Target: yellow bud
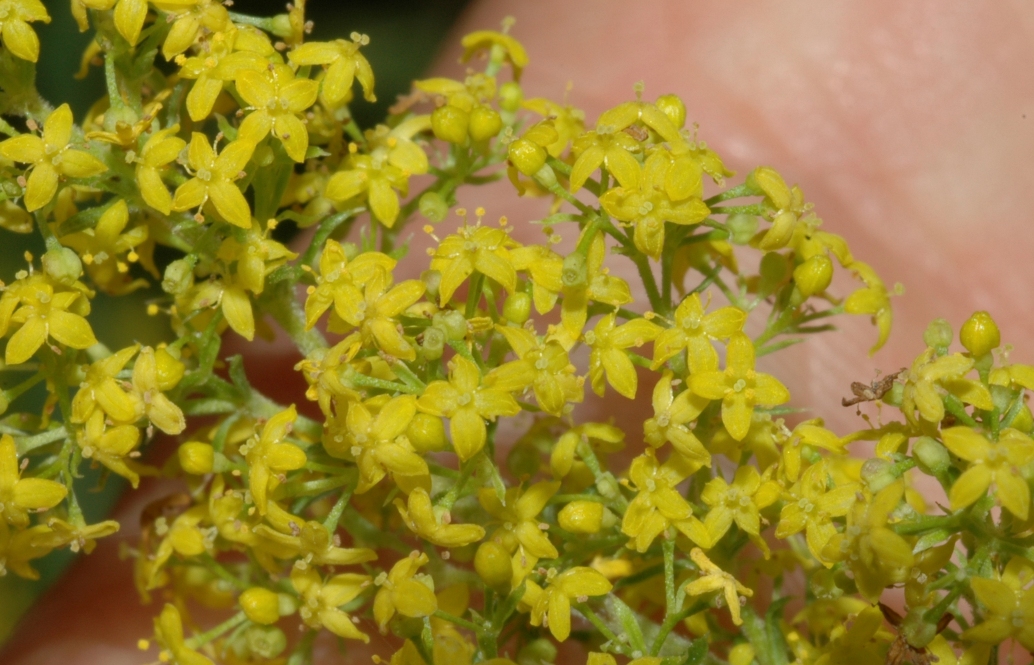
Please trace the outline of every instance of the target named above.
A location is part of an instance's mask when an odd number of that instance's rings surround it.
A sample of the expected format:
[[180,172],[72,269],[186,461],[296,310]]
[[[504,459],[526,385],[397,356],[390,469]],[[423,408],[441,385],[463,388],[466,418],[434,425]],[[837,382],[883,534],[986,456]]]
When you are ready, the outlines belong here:
[[522,326],[530,316],[532,303],[532,299],[529,294],[522,292],[518,292],[509,296],[504,304],[503,313],[504,317],[509,321]]
[[444,450],[448,445],[442,418],[425,413],[418,412],[411,421],[406,431],[406,435],[416,451],[421,453]]
[[279,597],[275,592],[259,587],[252,587],[242,593],[239,598],[239,603],[242,609],[249,619],[257,624],[268,625],[274,623],[279,620]]
[[505,111],[512,113],[516,112],[520,107],[523,97],[523,91],[520,85],[513,80],[502,85],[499,90],[500,106]]
[[833,275],[833,263],[825,254],[817,254],[802,263],[794,269],[793,276],[799,290],[806,297],[822,292],[830,285]]
[[508,589],[513,575],[513,568],[510,556],[504,548],[492,541],[486,541],[479,546],[474,561],[475,569],[485,584],[494,589]]
[[446,105],[436,109],[431,115],[432,130],[437,138],[455,144],[461,144],[466,142],[468,126],[470,122],[470,114],[456,106]]
[[559,513],[558,518],[559,524],[565,531],[578,534],[594,534],[600,530],[603,518],[604,510],[603,504],[592,501],[579,500],[567,504]]
[[488,107],[483,106],[479,106],[470,114],[469,131],[472,138],[476,141],[481,141],[486,140],[497,135],[502,128],[502,120],[498,112]]
[[519,138],[510,144],[508,150],[508,158],[517,170],[527,176],[532,176],[545,165],[548,154],[545,148],[525,138]]
[[686,109],[684,103],[677,95],[671,94],[667,94],[659,97],[655,102],[656,107],[668,116],[676,128],[682,128],[686,120]]
[[1000,345],[1000,332],[992,317],[985,311],[977,311],[963,325],[960,331],[960,340],[964,347],[975,357],[981,357]]
[[188,442],[181,445],[178,450],[178,455],[181,467],[188,473],[195,475],[203,475],[212,472],[214,461],[214,448],[209,444],[201,442]]
[[158,385],[161,390],[166,391],[176,386],[182,378],[185,372],[185,365],[169,351],[165,346],[156,350],[155,357],[157,372]]

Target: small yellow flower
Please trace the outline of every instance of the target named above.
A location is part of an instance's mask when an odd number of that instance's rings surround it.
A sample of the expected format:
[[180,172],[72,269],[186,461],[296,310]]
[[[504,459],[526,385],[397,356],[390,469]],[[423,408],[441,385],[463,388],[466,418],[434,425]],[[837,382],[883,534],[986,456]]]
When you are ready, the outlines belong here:
[[418,487],[409,493],[408,504],[401,499],[395,499],[394,504],[398,509],[404,523],[419,537],[440,547],[452,548],[465,546],[481,540],[485,535],[484,527],[474,524],[453,524],[448,511],[436,509],[432,504],[430,497],[424,488]]
[[670,441],[675,449],[684,458],[698,464],[711,467],[711,456],[700,441],[686,426],[697,418],[709,402],[690,390],[683,390],[677,397],[673,397],[673,374],[667,369],[654,387],[652,399],[654,416],[644,422],[644,440],[654,448],[660,448],[665,442]]
[[441,307],[447,305],[457,288],[475,271],[490,278],[502,286],[509,294],[516,290],[516,270],[509,251],[518,244],[510,238],[505,229],[478,225],[473,226],[464,224],[457,232],[446,237],[439,243],[430,263],[430,269],[439,271],[442,275],[439,291]]
[[498,388],[481,375],[481,370],[472,362],[458,355],[450,361],[449,381],[435,381],[429,384],[418,400],[418,409],[432,415],[448,417],[450,421],[450,432],[455,450],[461,460],[466,461],[478,453],[485,445],[487,434],[485,419],[492,420],[499,416],[513,416],[520,412],[520,407],[509,391]]
[[433,581],[429,575],[418,574],[419,568],[429,562],[426,554],[414,551],[407,557],[396,562],[389,573],[381,573],[373,582],[379,587],[373,603],[373,614],[382,634],[387,634],[387,625],[396,612],[406,617],[427,617],[437,610],[437,600],[434,594]]
[[647,448],[644,454],[633,459],[629,469],[629,477],[637,492],[636,496],[629,504],[622,521],[622,533],[634,538],[634,548],[641,553],[647,551],[655,538],[671,525],[675,525],[690,518],[693,510],[675,487],[702,466],[697,463],[692,463],[677,453],[671,456],[663,465],[658,461],[652,448]]
[[145,202],[153,208],[167,215],[172,211],[172,198],[161,177],[163,168],[175,160],[186,145],[185,141],[175,135],[179,130],[179,125],[173,125],[165,129],[154,132],[143,145],[135,171],[135,175],[140,192]]
[[[41,274],[34,274],[18,281],[7,288],[0,300],[0,336],[7,334],[11,324],[21,324],[8,341],[5,353],[5,362],[10,365],[25,363],[50,338],[71,348],[84,349],[94,345],[97,341],[87,320],[81,314],[68,310],[81,304],[76,301],[84,297],[81,291],[55,291],[55,286],[49,278]],[[87,302],[84,309],[88,313],[89,307]]]
[[146,567],[147,591],[157,588],[165,583],[166,577],[163,573],[166,565],[174,553],[185,559],[201,556],[212,548],[211,537],[199,526],[208,515],[207,505],[194,505],[174,518],[171,524],[161,516],[156,524],[157,533],[163,537],[154,553],[142,560]]
[[340,39],[330,42],[310,42],[300,45],[288,54],[288,58],[292,65],[301,66],[323,65],[326,70],[320,91],[327,104],[335,108],[349,97],[354,81],[358,80],[363,90],[364,98],[369,102],[377,101],[374,92],[374,73],[365,56],[359,51],[360,47],[368,45],[369,37],[352,32],[351,41]]
[[268,491],[278,485],[277,473],[301,469],[306,463],[306,453],[294,444],[283,442],[297,417],[296,409],[292,404],[289,408],[275,415],[266,422],[260,435],[254,436],[241,448],[248,465],[248,480],[253,499],[261,515],[266,514]]
[[705,308],[697,293],[692,293],[680,303],[672,317],[674,325],[658,333],[654,347],[653,369],[658,369],[665,362],[685,349],[687,353],[688,365],[692,373],[716,369],[718,358],[711,341],[727,339],[734,334],[742,331],[747,315],[744,311],[732,306],[724,307],[705,315]]
[[498,48],[503,51],[505,60],[510,63],[513,70],[514,80],[519,81],[523,69],[528,65],[528,55],[523,45],[516,39],[510,35],[490,30],[481,30],[469,33],[462,38],[461,44],[465,50],[460,60],[467,62],[478,51]]
[[815,665],[866,665],[883,661],[886,648],[886,642],[877,638],[877,634],[883,623],[883,615],[877,607],[868,607],[861,611],[849,626],[842,625],[837,627],[831,635],[831,641],[824,648],[822,653]]
[[584,603],[589,596],[600,596],[608,594],[614,586],[602,574],[592,568],[579,566],[558,573],[555,569],[551,569],[547,575],[547,585],[538,596],[531,610],[530,622],[532,626],[542,625],[548,627],[551,633],[558,641],[563,642],[571,635],[571,599]]
[[94,410],[92,414],[86,421],[76,440],[81,449],[83,457],[97,461],[115,473],[128,479],[134,488],[139,484],[138,467],[132,459],[127,459],[140,441],[140,431],[133,425],[124,424],[106,427],[103,410]]
[[604,112],[597,121],[597,132],[601,127],[606,128],[613,132],[619,132],[635,124],[640,123],[655,132],[665,141],[675,144],[681,142],[681,137],[675,124],[669,116],[652,103],[642,101],[640,97],[643,90],[636,89],[637,100],[633,102],[626,102]]
[[24,529],[20,529],[9,527],[6,520],[0,520],[0,577],[8,571],[13,572],[21,577],[32,580],[39,580],[39,573],[29,564],[32,560],[40,558],[50,553],[55,547],[53,530],[47,525],[39,525]]
[[970,579],[970,586],[977,598],[987,609],[982,622],[965,631],[960,638],[988,644],[999,644],[1011,636],[1029,651],[1034,651],[1034,597],[1034,587],[1023,589],[1034,577],[1034,563],[1022,557],[1014,556],[1007,565],[1000,580],[978,577]]
[[541,340],[530,330],[510,326],[497,326],[497,330],[506,340],[519,359],[500,366],[492,371],[498,386],[501,382],[509,387],[532,387],[540,408],[547,413],[560,416],[568,402],[581,402],[583,398],[583,379],[575,374],[577,369],[571,362],[565,349],[558,342]]
[[700,570],[701,576],[686,585],[685,590],[688,595],[693,596],[703,595],[715,591],[721,591],[729,608],[734,625],[742,625],[740,596],[752,597],[753,592],[715,564],[698,548],[693,548],[690,553],[690,557]]
[[256,145],[246,140],[239,139],[228,144],[218,156],[205,135],[194,131],[189,147],[188,159],[194,177],[178,187],[173,198],[172,210],[181,211],[203,207],[207,202],[211,202],[221,217],[240,228],[250,229],[252,225],[251,210],[242,192],[234,183],[243,174],[242,170],[251,158]]
[[[254,533],[261,539],[254,546],[280,559],[295,559],[294,567],[304,569],[312,565],[321,566],[340,566],[360,564],[376,560],[377,556],[373,550],[362,548],[343,548],[334,543],[338,540],[321,523],[313,521],[305,521],[291,515],[286,518],[289,523],[301,524],[296,533],[289,535],[265,525],[255,526]],[[273,509],[275,503],[269,501],[268,508]],[[280,516],[279,521],[285,519]]]
[[43,3],[38,0],[0,0],[0,34],[2,38],[4,47],[17,57],[32,62],[37,62],[40,50],[39,40],[29,22],[38,21],[49,23],[51,19]]
[[163,57],[170,61],[177,55],[191,47],[197,40],[203,29],[213,33],[225,30],[230,23],[228,10],[217,0],[152,0],[151,5],[167,14],[166,20],[173,24],[165,39],[162,50]]
[[28,511],[48,510],[62,502],[67,494],[67,488],[61,483],[51,480],[30,477],[22,478],[18,462],[16,447],[13,438],[8,434],[3,434],[0,438],[0,519],[15,527],[26,527],[29,523]]
[[129,263],[139,259],[135,249],[148,239],[148,229],[147,225],[138,225],[126,230],[129,219],[129,210],[124,200],[120,199],[106,209],[94,227],[62,238],[62,243],[74,249],[86,264],[86,271],[101,290],[110,295],[123,295],[148,285],[145,279],[132,280],[129,276]]
[[844,303],[845,311],[850,314],[870,314],[873,323],[878,328],[878,338],[876,343],[870,350],[871,355],[882,347],[888,338],[892,324],[893,316],[888,291],[882,280],[868,264],[860,261],[853,261],[851,268],[866,286],[856,291],[850,295]]
[[384,156],[355,155],[349,159],[349,169],[337,172],[327,182],[325,196],[339,204],[365,193],[372,215],[389,228],[393,227],[400,211],[399,197],[394,190],[399,190],[404,197],[408,194],[408,172],[393,164]]
[[47,526],[51,529],[55,546],[69,545],[72,552],[83,552],[89,555],[96,546],[96,540],[117,533],[120,528],[120,524],[112,519],[90,525],[74,525],[58,518],[52,518],[47,521]]
[[416,349],[400,332],[397,317],[423,296],[426,286],[421,280],[407,280],[393,286],[391,272],[377,270],[365,285],[362,298],[355,298],[359,290],[342,290],[336,295],[334,312],[329,329],[333,332],[345,333],[354,328],[359,328],[364,344],[372,343],[384,352],[398,358],[411,361],[416,359]]
[[185,79],[196,80],[187,96],[186,107],[192,120],[200,122],[209,116],[224,86],[224,82],[236,80],[243,71],[264,71],[270,62],[266,58],[276,52],[263,32],[229,24],[226,30],[216,33],[202,43],[200,54],[191,57],[177,56],[176,61],[180,66],[180,76]]
[[561,340],[565,347],[570,347],[581,335],[588,316],[588,308],[591,301],[617,307],[633,301],[630,288],[626,281],[609,273],[609,269],[603,266],[606,255],[606,242],[602,233],[598,233],[590,244],[587,254],[583,257],[579,254],[570,255],[564,261],[558,290],[563,296],[561,311]]
[[786,246],[794,235],[800,220],[806,216],[812,206],[804,201],[803,193],[798,186],[788,187],[780,174],[771,168],[762,166],[757,168],[748,178],[748,182],[753,184],[764,193],[764,202],[772,211],[768,214],[773,225],[761,237],[756,245],[764,251],[772,251]]
[[[42,138],[31,134],[24,134],[0,142],[0,155],[14,161],[31,165],[25,193],[25,206],[28,211],[32,212],[48,204],[57,193],[60,176],[81,178],[93,176],[108,170],[102,162],[87,152],[70,148],[73,122],[72,112],[68,104],[63,104],[52,112],[43,123]],[[8,26],[13,25],[11,20],[3,23],[5,35]]]
[[821,562],[828,567],[833,564],[823,556],[824,547],[837,530],[832,518],[844,517],[855,502],[855,495],[860,488],[857,484],[846,484],[827,490],[829,471],[826,463],[821,462],[805,470],[799,484],[790,489],[790,499],[783,504],[775,536],[784,539],[803,530],[809,550]]
[[179,434],[185,429],[185,419],[181,409],[162,393],[172,388],[178,383],[184,372],[184,365],[174,358],[164,349],[155,350],[150,347],[141,348],[133,369],[132,384],[143,408],[143,413],[155,427],[168,434]]
[[727,532],[734,522],[744,532],[767,554],[768,549],[763,539],[759,537],[761,527],[760,510],[772,504],[780,497],[780,486],[772,480],[763,481],[760,473],[752,466],[746,465],[737,468],[731,485],[718,475],[706,484],[701,494],[701,500],[711,508],[704,520],[704,524],[712,543],[717,543]]
[[115,378],[140,348],[134,344],[107,357],[96,361],[86,368],[84,379],[74,397],[72,403],[72,423],[85,423],[96,409],[102,409],[107,416],[116,421],[129,422],[135,421],[138,407],[135,394],[125,390]]
[[770,375],[755,372],[755,352],[753,342],[743,332],[732,334],[727,347],[727,365],[724,371],[713,370],[700,372],[690,377],[690,389],[697,395],[713,400],[722,399],[722,421],[729,434],[738,441],[743,439],[749,430],[755,405],[774,406],[789,401],[790,394],[783,384]]
[[584,342],[591,347],[589,363],[589,377],[593,391],[602,398],[608,383],[620,394],[629,399],[634,399],[637,391],[638,378],[635,368],[624,349],[634,346],[638,347],[648,341],[653,341],[662,330],[656,325],[644,318],[637,318],[619,326],[616,325],[616,314],[611,313],[601,318],[593,330],[584,334]]
[[334,576],[324,582],[318,572],[310,568],[302,569],[294,568],[291,573],[291,581],[294,588],[301,596],[302,605],[298,612],[307,626],[318,629],[324,627],[340,637],[369,642],[369,637],[357,628],[350,616],[339,608],[343,605],[355,599],[371,582],[371,578],[366,575],[347,573]]
[[238,73],[236,84],[239,94],[251,106],[245,108],[250,111],[239,126],[239,137],[257,145],[270,132],[281,141],[288,155],[296,162],[304,161],[309,142],[306,127],[299,115],[316,102],[319,86],[315,81],[295,78],[293,70],[285,65],[274,65],[267,70],[257,71],[246,69]]
[[801,471],[801,454],[803,445],[808,445],[842,455],[848,442],[822,426],[822,419],[812,419],[798,424],[792,432],[787,433],[784,426],[780,426],[783,436],[777,436],[783,449],[782,454],[782,472],[791,483],[797,482]]
[[575,139],[572,148],[575,159],[570,178],[570,191],[576,192],[583,187],[585,182],[592,173],[602,166],[617,180],[620,186],[634,189],[638,186],[641,175],[639,163],[632,154],[641,150],[637,141],[625,132],[608,127],[598,125],[595,131],[589,131]]
[[597,453],[610,453],[622,450],[624,446],[625,432],[611,424],[587,422],[576,426],[561,435],[553,447],[550,458],[550,468],[555,478],[562,478],[568,476],[575,465],[578,445],[583,442]]
[[160,661],[178,665],[213,665],[213,661],[192,648],[188,647],[184,639],[182,618],[178,609],[168,602],[164,607],[160,615],[155,621],[155,639],[162,647],[162,651],[159,657]]
[[362,288],[379,273],[390,273],[396,264],[395,260],[380,252],[364,252],[350,258],[342,245],[333,239],[329,239],[323,249],[319,262],[319,272],[316,279],[317,283],[316,287],[310,287],[305,305],[306,327],[311,329],[323,314],[333,305],[335,314],[343,320],[354,313],[353,309],[359,302],[363,302]]
[[545,148],[551,157],[560,157],[568,146],[585,131],[585,115],[583,111],[567,104],[560,104],[545,98],[532,98],[523,101],[521,106],[545,118],[550,118],[551,125],[558,135],[557,140]]
[[505,495],[505,502],[501,502],[493,488],[482,488],[477,495],[483,508],[501,524],[492,535],[492,539],[500,544],[509,552],[520,550],[522,556],[550,559],[557,557],[559,553],[541,528],[542,523],[536,518],[559,488],[561,483],[555,481],[535,483],[522,492],[518,487],[509,488]]
[[991,410],[994,406],[989,389],[980,382],[964,377],[973,369],[975,361],[971,358],[958,353],[936,357],[934,349],[928,347],[913,363],[906,377],[902,397],[901,411],[911,423],[917,423],[916,410],[922,419],[930,423],[938,424],[946,417],[942,393],[954,395],[960,400],[984,410]]
[[86,8],[101,11],[111,10],[114,6],[114,21],[116,29],[131,46],[136,46],[147,15],[148,7],[146,0],[75,0]]
[[994,494],[1000,504],[1020,520],[1026,520],[1029,514],[1031,499],[1030,489],[1020,469],[1034,460],[1034,439],[1010,427],[1002,432],[997,442],[991,442],[983,435],[967,427],[961,426],[943,430],[940,435],[946,447],[954,454],[970,463],[968,469],[953,483],[949,496],[952,510],[959,510],[970,505],[983,496],[991,484],[995,484],[997,490]]

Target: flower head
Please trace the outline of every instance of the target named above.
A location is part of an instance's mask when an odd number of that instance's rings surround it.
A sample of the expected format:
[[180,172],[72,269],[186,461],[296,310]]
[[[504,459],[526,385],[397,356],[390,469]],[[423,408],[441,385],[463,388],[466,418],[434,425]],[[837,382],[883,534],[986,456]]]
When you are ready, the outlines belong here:
[[424,617],[433,614],[437,608],[437,600],[434,593],[433,581],[429,575],[418,574],[419,568],[429,562],[426,554],[414,552],[407,557],[400,560],[394,564],[390,572],[379,575],[374,582],[379,588],[374,600],[373,607],[374,616],[382,633],[387,633],[387,624],[396,612],[406,617]]
[[968,427],[961,426],[946,429],[941,432],[942,441],[951,452],[969,463],[965,472],[954,481],[949,496],[952,510],[959,510],[972,504],[984,495],[993,482],[998,490],[993,494],[1001,505],[1020,520],[1026,520],[1029,514],[1031,499],[1030,488],[1020,469],[1034,460],[1034,440],[1017,430],[1009,428],[1003,431],[996,442],[992,442],[978,432]]
[[33,62],[38,60],[40,49],[40,41],[28,22],[41,21],[48,24],[51,19],[43,3],[38,0],[0,0],[0,35],[3,41],[3,46],[13,54],[19,58]]
[[0,521],[5,521],[15,527],[24,527],[29,525],[28,511],[47,510],[61,503],[67,494],[67,488],[61,483],[51,480],[30,477],[22,478],[18,463],[16,447],[13,438],[8,434],[2,434],[0,438]]
[[248,140],[238,139],[228,144],[218,155],[204,134],[194,131],[189,147],[188,160],[194,177],[178,187],[173,198],[172,210],[183,211],[195,208],[201,208],[209,201],[223,219],[243,229],[250,229],[252,224],[251,210],[242,192],[234,182],[243,175],[243,168],[251,158],[256,145]]
[[296,162],[304,162],[309,140],[305,125],[299,115],[315,103],[319,86],[315,81],[295,78],[293,70],[285,65],[274,65],[265,70],[257,71],[247,69],[240,71],[236,79],[237,90],[250,106],[250,112],[240,124],[239,137],[256,144],[270,132],[281,141],[288,156]]
[[531,625],[536,626],[540,625],[547,626],[554,637],[563,643],[570,635],[571,627],[571,599],[583,602],[587,597],[607,595],[614,586],[601,574],[593,568],[578,566],[559,573],[552,568],[547,575],[547,585],[538,596],[531,610]]
[[752,590],[744,586],[730,574],[723,570],[715,564],[698,548],[693,548],[690,553],[690,557],[700,570],[701,576],[686,585],[685,590],[688,595],[693,596],[703,595],[715,591],[721,591],[729,608],[733,623],[737,625],[742,625],[740,595],[748,597],[753,595]]
[[264,426],[260,435],[253,436],[242,448],[248,465],[248,481],[252,496],[260,514],[266,514],[268,491],[279,483],[277,472],[296,470],[304,466],[306,461],[306,453],[296,445],[284,441],[297,417],[296,409],[293,405],[269,419]]
[[358,80],[363,90],[364,98],[369,102],[377,101],[374,92],[374,74],[368,61],[360,51],[360,47],[369,45],[369,37],[352,32],[351,41],[340,39],[329,42],[308,42],[300,45],[287,55],[291,64],[304,66],[321,65],[325,67],[325,73],[320,90],[323,99],[332,107],[337,106],[349,98],[354,81]]

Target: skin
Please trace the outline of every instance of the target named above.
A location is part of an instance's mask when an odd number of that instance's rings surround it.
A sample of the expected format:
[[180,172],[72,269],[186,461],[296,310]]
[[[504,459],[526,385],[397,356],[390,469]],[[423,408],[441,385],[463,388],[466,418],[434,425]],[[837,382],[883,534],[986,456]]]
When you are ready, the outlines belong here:
[[[839,406],[852,381],[870,382],[877,368],[888,373],[907,365],[922,348],[922,332],[931,319],[944,316],[956,330],[974,309],[992,312],[1006,342],[1016,345],[1015,361],[1034,361],[1034,315],[1028,306],[1029,278],[1012,267],[1024,263],[1032,248],[1025,194],[1034,178],[1034,79],[1028,74],[1034,58],[1034,8],[1020,0],[964,5],[924,2],[819,3],[787,0],[777,4],[653,2],[633,5],[615,0],[547,3],[485,2],[468,10],[451,41],[468,30],[496,26],[505,14],[519,17],[514,33],[526,45],[533,61],[523,77],[528,96],[561,97],[568,80],[576,82],[569,101],[585,109],[590,124],[603,109],[632,97],[633,83],[645,80],[647,100],[671,91],[682,96],[704,139],[740,174],[734,184],[759,163],[777,167],[790,183],[799,183],[830,231],[846,236],[856,256],[871,263],[888,284],[905,283],[906,294],[895,299],[895,330],[886,348],[869,358],[876,331],[861,317],[841,319],[841,330],[763,360],[760,369],[778,376],[789,388],[797,405],[810,405],[836,432],[865,426],[851,409]],[[130,563],[118,561],[118,537],[136,543],[138,514],[149,501],[172,490],[152,485],[125,498],[115,518],[125,523],[122,533],[103,542],[33,608],[0,660],[11,665],[62,663],[138,663],[149,657],[135,650],[136,639],[149,635],[156,606],[141,609],[131,583]],[[505,184],[463,195],[466,206],[485,205],[491,219],[504,213],[513,221],[542,218],[543,200],[515,201]],[[445,52],[439,72],[459,75],[458,48]],[[386,656],[390,651],[372,629],[374,651]],[[275,345],[251,350],[255,355],[284,348]],[[321,662],[337,662],[332,644]],[[854,287],[845,279],[840,294]]]

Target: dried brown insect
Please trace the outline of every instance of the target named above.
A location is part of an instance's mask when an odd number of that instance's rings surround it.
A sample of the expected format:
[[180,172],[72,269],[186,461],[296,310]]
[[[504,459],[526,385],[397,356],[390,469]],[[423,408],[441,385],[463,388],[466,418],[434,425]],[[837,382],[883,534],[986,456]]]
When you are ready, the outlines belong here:
[[907,370],[907,368],[904,368],[894,373],[886,375],[882,379],[874,380],[869,385],[859,382],[852,382],[851,386],[851,390],[854,395],[852,399],[842,398],[842,405],[846,407],[865,402],[877,401],[890,391],[896,378]]
[[[939,660],[936,656],[928,652],[925,647],[914,647],[907,642],[904,635],[898,633],[886,656],[886,665],[932,665]],[[878,605],[886,620],[895,628],[899,628],[904,618],[894,610],[881,602]],[[935,632],[939,634],[955,619],[951,613],[946,613],[938,621]]]

